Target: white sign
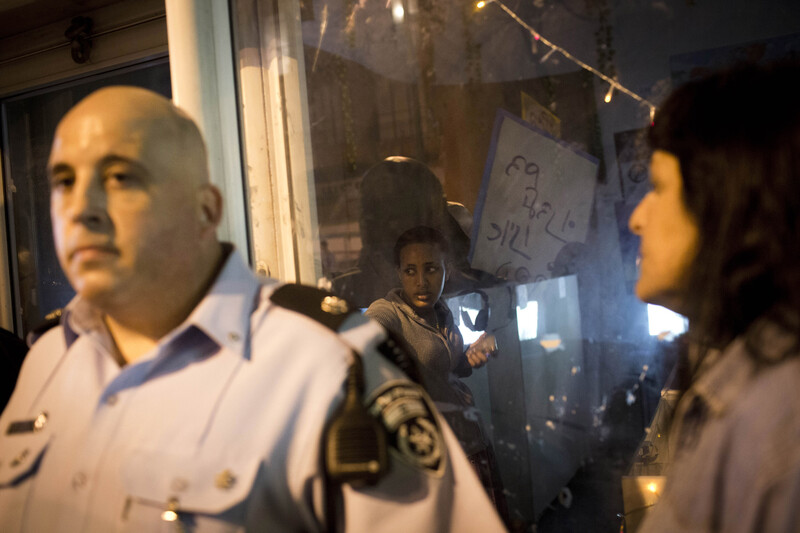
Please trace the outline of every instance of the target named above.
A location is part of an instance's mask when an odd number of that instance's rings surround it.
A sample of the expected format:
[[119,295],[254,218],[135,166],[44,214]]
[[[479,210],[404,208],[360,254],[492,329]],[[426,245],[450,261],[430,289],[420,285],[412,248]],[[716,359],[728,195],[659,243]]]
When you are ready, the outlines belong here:
[[598,159],[550,136],[501,109],[497,116],[476,209],[470,254],[470,261],[473,268],[485,271],[502,278],[525,283],[550,278],[554,259],[567,243],[585,241],[594,197]]

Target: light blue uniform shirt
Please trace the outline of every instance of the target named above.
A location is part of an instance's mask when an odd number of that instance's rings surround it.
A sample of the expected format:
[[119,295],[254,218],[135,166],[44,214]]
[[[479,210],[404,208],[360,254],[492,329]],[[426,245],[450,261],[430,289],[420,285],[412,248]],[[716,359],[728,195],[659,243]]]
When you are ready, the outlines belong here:
[[[60,326],[51,330],[34,345],[24,365],[17,388],[0,422],[0,532],[220,531],[318,531],[325,528],[321,446],[324,425],[343,398],[343,386],[354,348],[365,356],[367,388],[365,403],[375,405],[392,386],[410,386],[406,378],[374,351],[386,335],[377,324],[357,315],[350,316],[337,334],[309,318],[271,303],[268,297],[275,284],[261,285],[234,251],[207,295],[180,326],[163,338],[152,352],[121,369],[113,355],[113,344],[100,316],[78,297],[68,305]],[[347,531],[499,531],[503,527],[447,425],[439,421],[443,455],[436,470],[421,468],[395,448],[390,449],[390,472],[377,485],[357,490],[346,484],[342,489]]]

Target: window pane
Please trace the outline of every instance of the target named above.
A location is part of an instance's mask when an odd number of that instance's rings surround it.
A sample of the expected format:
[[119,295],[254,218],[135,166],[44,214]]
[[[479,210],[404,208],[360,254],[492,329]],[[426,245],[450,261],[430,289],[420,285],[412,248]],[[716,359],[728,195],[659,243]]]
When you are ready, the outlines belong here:
[[[479,3],[448,0],[309,0],[276,23],[276,11],[260,12],[250,0],[236,0],[234,6],[253,15],[237,20],[242,72],[253,65],[251,39],[245,47],[240,36],[260,34],[261,69],[277,69],[286,78],[296,64],[306,95],[302,128],[313,165],[321,281],[363,309],[402,286],[394,249],[399,236],[416,225],[436,228],[448,243],[448,275],[442,299],[466,343],[479,340],[484,331],[495,334],[498,350],[484,366],[462,380],[470,389],[496,457],[513,529],[523,530],[536,523],[539,531],[619,531],[621,514],[632,528],[643,514],[623,502],[623,475],[660,475],[668,454],[659,431],[646,433],[660,400],[674,406],[674,395],[660,393],[674,366],[677,347],[672,338],[686,327],[683,318],[672,316],[668,325],[635,296],[638,243],[626,226],[631,211],[647,191],[649,151],[644,137],[653,112],[672,88],[704,72],[745,60],[768,61],[800,52],[800,4],[783,0],[646,2],[595,0],[546,0]],[[291,32],[299,33],[303,53],[292,50]],[[482,328],[476,328],[482,312],[489,316]]]

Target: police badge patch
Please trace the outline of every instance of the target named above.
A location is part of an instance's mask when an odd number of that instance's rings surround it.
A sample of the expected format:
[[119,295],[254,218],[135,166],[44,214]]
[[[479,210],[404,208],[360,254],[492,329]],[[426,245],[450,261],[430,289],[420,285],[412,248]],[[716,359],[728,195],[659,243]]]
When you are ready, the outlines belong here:
[[399,452],[401,456],[413,465],[419,468],[432,471],[437,471],[442,460],[443,440],[442,435],[421,391],[417,387],[403,384],[391,387],[379,395],[372,403],[369,408],[371,414],[381,419],[387,431],[387,435],[392,446]]

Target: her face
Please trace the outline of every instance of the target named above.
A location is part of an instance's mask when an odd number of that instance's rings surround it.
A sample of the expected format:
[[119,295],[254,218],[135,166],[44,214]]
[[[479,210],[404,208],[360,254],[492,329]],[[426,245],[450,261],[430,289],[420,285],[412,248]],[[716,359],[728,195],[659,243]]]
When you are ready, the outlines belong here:
[[441,296],[446,278],[446,272],[444,255],[438,245],[426,243],[412,243],[404,247],[400,253],[400,265],[398,269],[398,275],[406,298],[414,307],[423,309],[432,308]]
[[652,189],[640,202],[629,219],[629,229],[641,238],[640,247],[640,274],[636,287],[636,294],[643,301],[668,307],[680,313],[686,288],[689,269],[697,254],[698,238],[698,229],[694,218],[687,210],[683,200],[683,183],[678,159],[668,152],[657,150],[652,155],[650,166]]

